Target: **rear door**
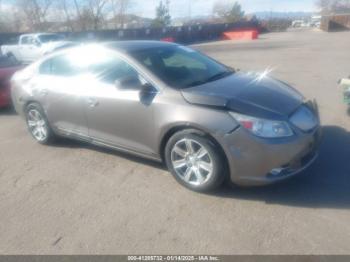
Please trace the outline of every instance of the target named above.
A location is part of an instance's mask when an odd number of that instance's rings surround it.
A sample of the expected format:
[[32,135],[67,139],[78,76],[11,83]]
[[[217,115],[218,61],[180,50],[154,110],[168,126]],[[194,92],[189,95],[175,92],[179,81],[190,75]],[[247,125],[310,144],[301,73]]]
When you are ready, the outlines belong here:
[[79,69],[72,65],[68,54],[66,55],[59,55],[49,59],[40,65],[38,76],[34,78],[36,89],[36,95],[40,100],[44,108],[51,126],[56,129],[67,134],[72,134],[87,138],[88,136],[88,131],[84,108],[84,100],[82,94],[84,91],[84,83],[81,78]]

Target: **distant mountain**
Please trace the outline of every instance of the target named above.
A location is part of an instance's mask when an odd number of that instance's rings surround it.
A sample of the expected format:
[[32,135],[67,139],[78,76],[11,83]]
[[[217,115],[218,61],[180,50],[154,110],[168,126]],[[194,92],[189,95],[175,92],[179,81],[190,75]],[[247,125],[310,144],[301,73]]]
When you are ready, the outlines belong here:
[[259,19],[281,18],[298,19],[308,18],[312,16],[315,13],[311,12],[274,12],[264,11],[262,12],[255,12],[254,15]]
[[[259,11],[261,12],[249,13],[251,14],[246,14],[246,18],[250,18],[248,20],[252,17],[255,16],[260,20],[267,20],[273,18],[286,19],[295,20],[304,19],[308,19],[316,13],[312,12],[277,12],[263,11]],[[212,15],[198,15],[190,18],[188,17],[176,17],[172,19],[172,25],[175,26],[179,26],[192,24],[209,23],[221,23],[225,22],[221,19]]]

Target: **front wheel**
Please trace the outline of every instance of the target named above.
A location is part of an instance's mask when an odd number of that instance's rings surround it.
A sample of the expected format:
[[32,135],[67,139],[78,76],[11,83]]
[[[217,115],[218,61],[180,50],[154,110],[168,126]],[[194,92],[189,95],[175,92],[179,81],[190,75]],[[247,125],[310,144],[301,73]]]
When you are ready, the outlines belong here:
[[19,64],[20,63],[18,59],[15,57],[17,56],[15,56],[11,53],[7,55],[10,61],[15,64]]
[[186,130],[173,135],[169,140],[165,149],[165,158],[167,166],[175,178],[179,183],[192,190],[199,192],[206,192],[211,191],[219,187],[225,179],[225,161],[217,146],[209,139],[190,130]]
[[28,105],[26,112],[26,120],[28,128],[29,131],[36,141],[37,141],[42,144],[48,144],[54,140],[55,136],[53,132],[50,127],[43,110],[40,105],[36,103],[33,103]]

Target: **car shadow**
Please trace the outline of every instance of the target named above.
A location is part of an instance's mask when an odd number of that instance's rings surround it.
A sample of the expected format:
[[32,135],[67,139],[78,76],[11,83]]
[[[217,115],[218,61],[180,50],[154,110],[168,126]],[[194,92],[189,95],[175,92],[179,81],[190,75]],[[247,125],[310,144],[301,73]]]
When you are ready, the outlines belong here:
[[284,182],[265,187],[245,188],[236,187],[232,188],[227,186],[214,195],[221,197],[236,199],[240,199],[264,201],[268,204],[290,205],[295,206],[313,208],[341,208],[346,209],[350,208],[350,135],[345,129],[335,126],[325,126],[323,129],[323,135],[320,147],[319,157],[312,166],[297,176]]
[[[235,199],[239,199],[257,201],[263,201],[268,204],[286,205],[310,208],[338,208],[346,209],[350,208],[350,135],[345,129],[335,126],[325,126],[323,129],[323,135],[320,147],[320,153],[318,158],[313,165],[303,172],[295,177],[280,183],[263,187],[246,187],[230,186],[227,184],[214,193],[211,193],[207,196]],[[68,139],[61,139],[54,145],[58,147],[75,148],[85,148],[103,153],[114,155],[128,160],[147,165],[163,170],[167,170],[164,164],[142,158],[128,154]]]
[[6,115],[10,116],[11,115],[15,115],[17,114],[13,107],[9,106],[8,107],[2,108],[0,108],[0,115]]
[[164,164],[153,160],[150,160],[140,157],[127,153],[95,145],[89,143],[62,137],[63,138],[60,138],[54,143],[50,146],[66,148],[83,148],[106,154],[108,154],[112,155],[132,161],[138,163],[151,166],[162,170],[167,170],[167,169]]

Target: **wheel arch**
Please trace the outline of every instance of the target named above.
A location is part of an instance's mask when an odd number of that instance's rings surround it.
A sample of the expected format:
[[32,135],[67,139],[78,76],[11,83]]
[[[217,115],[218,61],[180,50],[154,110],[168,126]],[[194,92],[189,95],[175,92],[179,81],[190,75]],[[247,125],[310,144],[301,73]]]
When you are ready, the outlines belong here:
[[8,58],[12,56],[14,59],[18,60],[17,56],[11,51],[7,51],[4,55],[6,55]]
[[[23,115],[25,115],[27,109],[30,104],[36,104],[40,106],[43,111],[43,113],[44,113],[46,117],[48,117],[47,114],[46,108],[43,106],[41,102],[35,99],[31,98],[27,100],[23,103],[22,110]],[[48,119],[49,123],[51,122]]]
[[30,104],[35,104],[33,103],[37,104],[43,108],[43,107],[40,102],[34,99],[30,99],[26,101],[23,105],[23,113],[26,113],[26,111],[28,107]]
[[224,150],[220,144],[208,131],[209,130],[203,130],[205,129],[199,127],[186,124],[180,124],[170,128],[166,131],[162,137],[159,147],[159,154],[163,162],[165,163],[165,148],[170,138],[176,133],[187,130],[191,131],[195,134],[199,135],[208,139],[217,148],[224,159],[224,162],[228,171],[228,175],[230,173],[230,169],[228,160]]

